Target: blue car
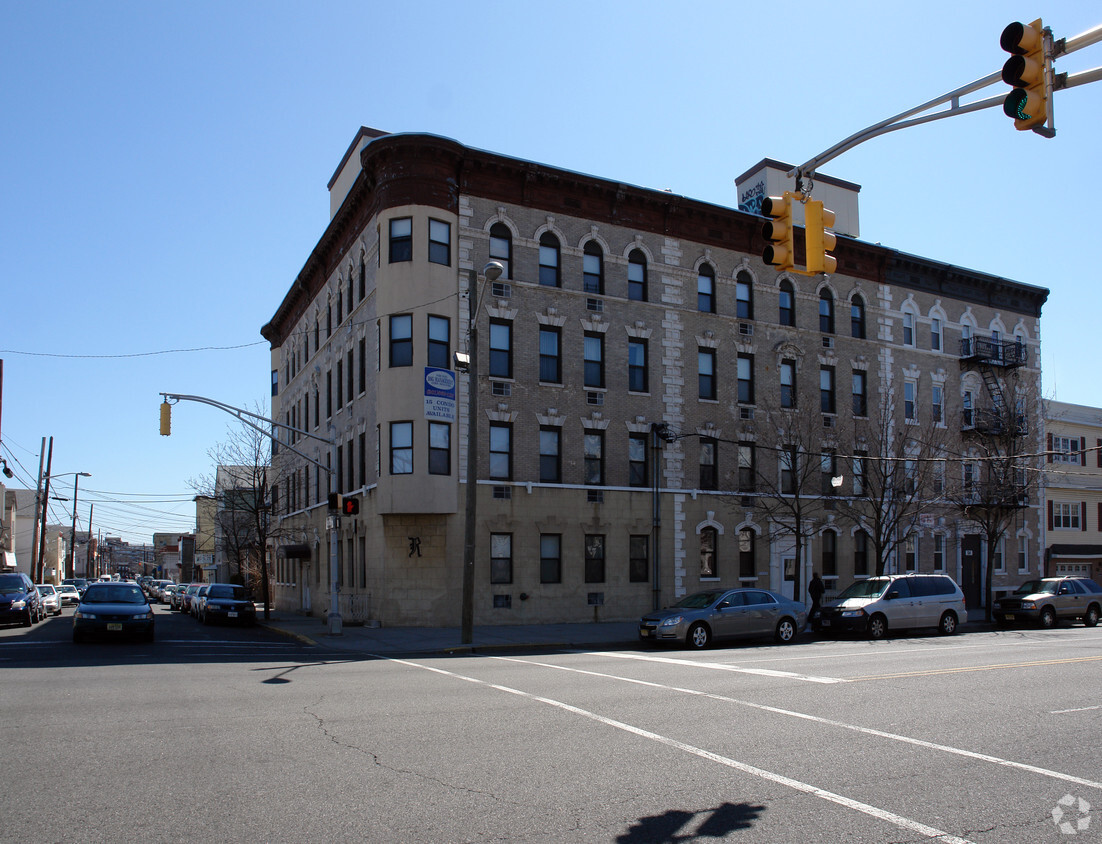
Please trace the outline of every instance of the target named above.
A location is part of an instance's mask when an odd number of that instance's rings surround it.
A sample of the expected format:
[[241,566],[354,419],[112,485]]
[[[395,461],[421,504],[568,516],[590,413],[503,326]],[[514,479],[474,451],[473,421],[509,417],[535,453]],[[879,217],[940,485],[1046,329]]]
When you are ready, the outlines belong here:
[[143,591],[136,583],[116,582],[102,582],[89,584],[73,617],[73,641],[78,644],[94,636],[119,638],[134,637],[149,642],[154,640],[154,613]]

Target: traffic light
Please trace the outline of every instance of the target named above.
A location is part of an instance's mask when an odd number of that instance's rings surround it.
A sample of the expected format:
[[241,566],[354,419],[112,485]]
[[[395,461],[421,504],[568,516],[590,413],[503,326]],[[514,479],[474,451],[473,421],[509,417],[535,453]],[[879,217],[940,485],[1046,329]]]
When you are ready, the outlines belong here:
[[794,234],[792,222],[792,204],[795,194],[786,190],[782,197],[769,196],[764,199],[762,205],[762,215],[773,218],[764,224],[762,230],[763,237],[770,242],[764,247],[762,255],[764,262],[775,267],[780,271],[790,270],[794,269]]
[[1041,19],[1027,25],[1017,22],[1009,24],[1002,32],[1000,42],[1002,49],[1012,54],[1003,66],[1002,79],[1014,88],[1004,100],[1004,113],[1014,119],[1016,128],[1021,131],[1042,126],[1048,119],[1049,111],[1048,92],[1045,81],[1050,77],[1051,55],[1046,53],[1045,44],[1046,40]]
[[338,493],[333,492],[328,494],[328,510],[332,512],[340,512],[342,503],[342,496]]
[[358,515],[360,511],[360,503],[358,498],[349,497],[347,498],[342,498],[341,505],[341,512],[343,515],[350,516]]
[[805,230],[806,268],[809,273],[832,273],[836,270],[837,262],[834,256],[828,253],[836,246],[836,235],[825,229],[834,227],[836,216],[834,212],[824,207],[822,201],[808,200],[805,204]]
[[160,407],[160,434],[163,436],[170,436],[171,432],[171,405],[165,400]]

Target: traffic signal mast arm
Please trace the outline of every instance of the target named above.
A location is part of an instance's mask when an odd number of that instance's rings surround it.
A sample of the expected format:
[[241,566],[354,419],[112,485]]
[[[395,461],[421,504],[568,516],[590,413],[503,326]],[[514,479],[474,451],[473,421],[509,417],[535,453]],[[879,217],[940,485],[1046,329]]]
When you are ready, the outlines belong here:
[[[961,105],[961,98],[1002,81],[1002,72],[998,71],[857,132],[799,166],[789,171],[787,176],[797,178],[797,189],[801,190],[803,177],[812,177],[818,168],[859,144],[890,132],[911,127],[946,118],[1004,105],[1006,98],[1004,94]],[[1052,58],[1069,54],[1102,40],[1102,24],[1073,38],[1053,41]],[[1055,74],[1052,83],[1053,90],[1060,90],[1102,80],[1102,67],[1074,74]],[[949,108],[931,114],[915,117],[947,103]]]

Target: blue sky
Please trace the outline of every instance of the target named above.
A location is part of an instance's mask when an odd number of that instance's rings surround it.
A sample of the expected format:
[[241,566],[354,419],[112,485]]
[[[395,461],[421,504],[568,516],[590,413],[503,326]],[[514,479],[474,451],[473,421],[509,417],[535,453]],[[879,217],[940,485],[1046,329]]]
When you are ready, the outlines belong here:
[[[0,160],[0,357],[5,361],[1,452],[25,485],[34,486],[42,437],[54,436],[54,473],[90,471],[79,487],[81,528],[94,501],[94,528],[136,542],[194,525],[191,480],[211,470],[208,450],[226,437],[233,419],[198,403],[177,406],[170,439],[158,436],[160,391],[205,395],[240,407],[267,401],[270,357],[258,330],[270,318],[328,222],[327,183],[359,126],[446,135],[466,145],[735,207],[734,178],[764,157],[800,164],[856,131],[998,70],[1006,57],[997,42],[1006,23],[1042,17],[1057,38],[1075,36],[1102,22],[1098,3],[798,2],[775,4],[733,2],[435,2],[19,2],[0,0],[2,149]],[[1045,397],[1102,406],[1093,355],[1100,307],[1096,253],[1099,225],[1093,169],[1102,132],[1102,83],[1057,93],[1055,140],[1016,130],[997,108],[875,138],[821,169],[860,186],[861,239],[1051,289],[1042,320],[1042,360]],[[1058,60],[1058,72],[1102,66],[1102,44]],[[68,502],[54,502],[53,518],[68,523]],[[59,479],[60,496],[71,494],[70,477]]]

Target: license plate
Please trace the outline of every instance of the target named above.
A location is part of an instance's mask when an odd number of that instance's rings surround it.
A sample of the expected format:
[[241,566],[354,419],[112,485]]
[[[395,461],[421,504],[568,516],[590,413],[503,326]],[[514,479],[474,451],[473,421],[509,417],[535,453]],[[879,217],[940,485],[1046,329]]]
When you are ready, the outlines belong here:
[[227,613],[227,614],[229,618],[237,618],[239,614],[235,611],[231,611]]
[[1007,614],[1004,616],[1007,621],[1013,621],[1016,617],[1012,614]]
[[122,631],[123,627],[122,623],[108,623],[106,626],[108,631]]
[[820,626],[824,627],[828,627],[831,626],[831,622],[829,619],[823,618],[820,621]]

